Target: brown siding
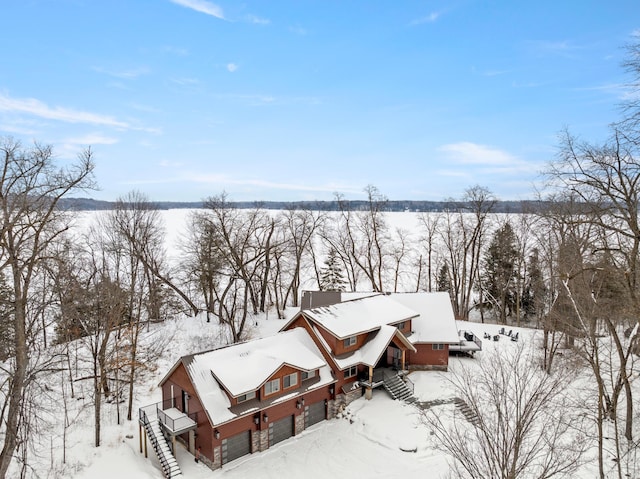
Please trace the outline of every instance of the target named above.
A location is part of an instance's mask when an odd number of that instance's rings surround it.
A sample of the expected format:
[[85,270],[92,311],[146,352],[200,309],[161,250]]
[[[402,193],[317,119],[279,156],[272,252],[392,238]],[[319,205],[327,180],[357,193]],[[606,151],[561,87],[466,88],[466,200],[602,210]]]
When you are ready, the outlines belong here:
[[336,345],[332,348],[335,355],[337,356],[355,351],[362,347],[366,341],[368,336],[368,333],[356,335],[356,343],[351,346],[345,347],[343,340],[334,339]]
[[[206,414],[192,384],[185,368],[183,364],[179,364],[170,376],[165,381],[162,385],[163,408],[166,409],[171,406],[171,387],[173,384],[174,396],[174,404],[177,409],[183,410],[182,399],[182,390],[186,391],[190,398],[188,402],[189,414],[197,413],[196,448],[200,447],[203,455],[213,460],[213,453],[211,427]],[[186,434],[181,437],[188,443],[188,435]]]
[[323,338],[329,347],[331,351],[335,354],[336,349],[337,345],[337,340],[334,336],[324,329],[322,327],[318,326],[316,329],[320,334]]
[[[283,366],[266,381],[267,382],[277,379],[280,381],[280,390],[277,392],[269,395],[265,394],[265,387],[263,386],[260,391],[261,399],[271,398],[287,393],[291,389],[295,389],[300,387],[300,377],[299,370],[289,366]],[[291,388],[285,389],[284,386],[283,377],[293,373],[297,373],[298,377],[297,384]]]
[[402,333],[407,334],[411,332],[412,325],[412,321],[410,320],[406,320],[403,328],[398,328]]
[[344,385],[352,383],[358,379],[358,375],[365,371],[368,378],[368,366],[360,365],[356,367],[358,371],[356,376],[344,379],[344,371],[338,370],[335,375],[338,381],[335,385],[335,389],[336,393],[339,393]]
[[417,351],[416,353],[408,352],[409,365],[424,366],[448,366],[448,361],[449,353],[447,344],[444,345],[444,349],[440,350],[434,350],[431,343],[425,344],[415,344]]

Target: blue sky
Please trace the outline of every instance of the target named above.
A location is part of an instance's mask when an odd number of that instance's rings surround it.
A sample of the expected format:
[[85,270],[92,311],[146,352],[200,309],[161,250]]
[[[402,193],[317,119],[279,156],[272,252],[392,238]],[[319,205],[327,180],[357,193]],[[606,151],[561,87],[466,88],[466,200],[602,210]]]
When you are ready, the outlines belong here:
[[640,6],[637,1],[518,1],[514,0],[342,1],[69,0],[4,0],[1,7],[0,136],[11,136],[28,144],[35,140],[53,145],[61,163],[72,162],[81,148],[91,145],[97,165],[96,176],[101,189],[87,196],[110,201],[135,189],[153,200],[197,201],[226,190],[231,200],[331,200],[337,191],[350,199],[362,199],[365,186],[372,184],[390,199],[439,200],[459,196],[472,185],[486,186],[500,199],[531,199],[539,171],[556,154],[558,133],[565,127],[585,139],[601,141],[607,137],[607,125],[618,118],[628,76],[621,66],[625,46],[640,30]]

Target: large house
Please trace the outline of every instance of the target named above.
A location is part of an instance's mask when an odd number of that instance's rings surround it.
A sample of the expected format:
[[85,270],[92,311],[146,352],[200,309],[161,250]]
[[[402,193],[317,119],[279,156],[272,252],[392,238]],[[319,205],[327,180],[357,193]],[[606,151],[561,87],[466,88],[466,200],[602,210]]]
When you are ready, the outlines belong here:
[[174,449],[176,438],[185,443],[191,452],[213,469],[247,454],[262,451],[318,422],[335,416],[341,408],[363,395],[369,399],[374,388],[382,386],[397,398],[408,399],[413,395],[406,373],[414,369],[447,369],[449,346],[460,342],[448,293],[409,293],[401,294],[304,292],[302,307],[276,335],[182,357],[160,381],[163,402],[140,410],[141,442],[150,439],[168,477],[175,462],[169,455],[166,438]]

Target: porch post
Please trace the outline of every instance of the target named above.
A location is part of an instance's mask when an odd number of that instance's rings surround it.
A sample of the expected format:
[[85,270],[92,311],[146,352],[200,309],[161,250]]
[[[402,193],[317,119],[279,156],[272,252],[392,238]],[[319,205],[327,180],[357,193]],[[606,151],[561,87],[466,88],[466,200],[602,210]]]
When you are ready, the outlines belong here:
[[195,455],[195,430],[190,430],[189,433],[189,452],[194,455]]
[[369,366],[369,385],[366,387],[365,392],[365,397],[368,401],[372,398],[373,370],[373,366]]
[[405,355],[406,351],[407,350],[403,349],[401,351],[401,368],[403,372],[405,369]]

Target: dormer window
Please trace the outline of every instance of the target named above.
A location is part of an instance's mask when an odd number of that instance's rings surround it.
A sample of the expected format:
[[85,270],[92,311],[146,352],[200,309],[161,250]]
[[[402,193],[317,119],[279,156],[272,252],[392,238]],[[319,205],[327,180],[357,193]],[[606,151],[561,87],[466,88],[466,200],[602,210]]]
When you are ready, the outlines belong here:
[[314,370],[312,371],[304,371],[301,373],[301,377],[303,381],[310,378],[315,377],[316,373],[316,371]]
[[351,336],[353,337],[346,338],[344,341],[344,347],[349,347],[355,345],[357,341],[357,337],[355,336]]
[[405,329],[406,323],[404,320],[403,322],[397,323],[396,326],[398,330],[402,330],[401,331]]
[[265,395],[269,395],[277,392],[280,391],[280,382],[279,378],[270,381],[265,384]]
[[239,403],[247,401],[256,397],[256,395],[255,391],[253,391],[242,395],[237,398],[237,403]]
[[297,373],[293,373],[283,377],[284,388],[289,388],[297,385],[298,381],[298,375]]

